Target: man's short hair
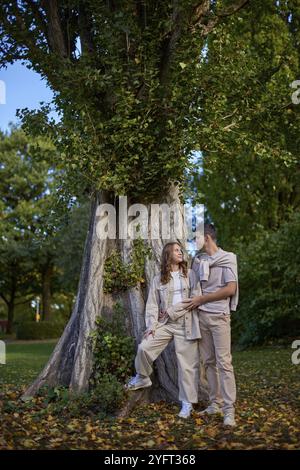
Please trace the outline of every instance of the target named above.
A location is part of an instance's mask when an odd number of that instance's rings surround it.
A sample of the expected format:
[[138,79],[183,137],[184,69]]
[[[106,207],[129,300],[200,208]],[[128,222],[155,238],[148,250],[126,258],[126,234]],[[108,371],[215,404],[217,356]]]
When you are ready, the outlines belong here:
[[211,223],[207,224],[204,224],[204,236],[206,235],[210,235],[213,240],[216,241],[217,239],[217,232],[215,226]]

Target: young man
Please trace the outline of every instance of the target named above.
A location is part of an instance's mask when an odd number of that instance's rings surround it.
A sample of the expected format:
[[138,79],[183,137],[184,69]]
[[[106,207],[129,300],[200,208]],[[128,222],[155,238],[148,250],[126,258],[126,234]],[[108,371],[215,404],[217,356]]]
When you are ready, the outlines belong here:
[[150,386],[152,383],[150,378],[153,362],[167,346],[172,339],[174,339],[175,351],[177,358],[178,372],[179,400],[183,403],[179,416],[183,418],[188,418],[192,410],[192,403],[198,402],[199,364],[199,349],[198,340],[201,336],[200,331],[198,310],[187,311],[182,304],[183,300],[201,293],[199,282],[193,270],[187,270],[187,264],[184,260],[181,246],[177,243],[172,242],[166,244],[163,249],[161,267],[161,272],[154,279],[148,295],[145,318],[147,327],[143,340],[139,346],[135,360],[135,367],[137,374],[127,384],[127,390],[135,390]]
[[236,386],[232,363],[231,348],[230,311],[236,310],[238,299],[238,278],[236,254],[227,252],[217,246],[216,231],[213,224],[205,224],[204,229],[204,247],[205,252],[195,259],[192,267],[200,279],[202,291],[202,295],[183,301],[189,310],[198,307],[201,333],[202,338],[199,342],[201,356],[205,366],[209,390],[210,405],[201,413],[212,414],[224,413],[224,426],[235,426],[234,406],[236,399]]

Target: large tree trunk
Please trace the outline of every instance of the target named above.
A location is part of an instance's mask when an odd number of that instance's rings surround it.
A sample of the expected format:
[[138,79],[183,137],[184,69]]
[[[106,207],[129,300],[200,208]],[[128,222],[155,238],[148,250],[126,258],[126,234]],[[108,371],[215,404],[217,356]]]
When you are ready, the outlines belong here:
[[6,332],[7,334],[11,334],[13,329],[14,311],[14,306],[15,308],[14,302],[14,298],[12,301],[11,299],[9,303],[8,304],[8,319]]
[[8,311],[8,319],[7,328],[6,330],[7,334],[11,334],[13,331],[14,311],[15,307],[16,291],[16,280],[14,276],[12,278],[12,282],[11,286],[10,295],[9,299],[7,303]]
[[[103,293],[103,280],[104,262],[111,249],[118,246],[125,262],[129,262],[132,245],[132,241],[127,239],[120,241],[97,238],[96,228],[98,220],[96,213],[99,203],[112,202],[113,198],[105,193],[101,193],[92,200],[90,222],[85,247],[77,297],[73,312],[64,332],[46,366],[34,383],[27,389],[23,397],[33,396],[42,385],[54,386],[61,385],[69,387],[71,391],[79,393],[87,390],[93,366],[92,347],[89,337],[91,331],[95,329],[95,321],[98,316],[108,316],[112,314],[115,296]],[[173,343],[170,344],[156,362],[154,370],[154,383],[150,393],[150,399],[178,400],[177,375],[177,366]],[[141,334],[145,328],[144,313],[147,290],[138,285],[117,296],[122,302],[130,316],[129,323],[132,335],[134,335],[137,345],[141,338]],[[148,287],[155,272],[158,272],[161,252],[166,240],[160,238],[156,240],[149,240],[154,257],[146,263],[145,272]],[[178,197],[176,190],[175,193],[169,195],[169,203]],[[174,234],[170,237],[174,241]]]
[[45,268],[42,275],[42,319],[46,321],[50,320],[52,316],[51,305],[51,300],[52,296],[51,291],[51,285],[53,273],[53,266],[51,262],[49,262],[45,267]]
[[96,316],[101,315],[105,296],[102,294],[103,274],[104,263],[107,251],[108,240],[98,240],[96,233],[96,212],[99,202],[107,202],[104,194],[97,194],[92,201],[89,226],[84,250],[83,261],[76,300],[71,317],[46,366],[32,385],[26,391],[23,397],[32,396],[44,385],[52,386],[61,385],[69,387],[71,391],[81,392],[87,390],[88,382],[92,369],[92,352],[89,337],[90,332],[94,329]]

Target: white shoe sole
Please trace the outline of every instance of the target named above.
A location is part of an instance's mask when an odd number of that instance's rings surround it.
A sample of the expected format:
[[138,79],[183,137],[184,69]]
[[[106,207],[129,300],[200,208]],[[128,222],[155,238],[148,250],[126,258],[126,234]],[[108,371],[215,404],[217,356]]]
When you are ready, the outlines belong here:
[[149,383],[145,385],[128,386],[126,384],[125,389],[128,391],[135,391],[141,389],[150,387],[152,384],[152,382]]
[[191,417],[191,413],[188,415],[183,415],[179,413],[178,416],[179,417],[183,419],[187,419]]
[[232,427],[232,428],[236,426],[236,422],[234,420],[234,422],[230,424],[228,423],[225,424],[225,423],[222,424],[226,427]]
[[204,410],[199,413],[201,416],[205,415],[212,416],[216,415],[223,416],[223,414],[222,410],[217,410],[213,412],[208,412]]

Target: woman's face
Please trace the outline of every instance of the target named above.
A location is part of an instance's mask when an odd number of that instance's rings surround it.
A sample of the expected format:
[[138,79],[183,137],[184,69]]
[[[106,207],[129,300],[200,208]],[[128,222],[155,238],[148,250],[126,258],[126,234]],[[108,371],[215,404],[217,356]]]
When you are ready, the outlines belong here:
[[178,244],[174,244],[173,246],[172,255],[172,263],[178,264],[182,262],[183,260],[183,253],[181,248]]

